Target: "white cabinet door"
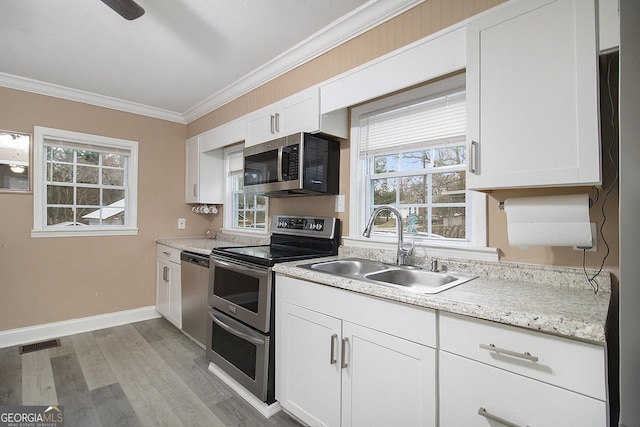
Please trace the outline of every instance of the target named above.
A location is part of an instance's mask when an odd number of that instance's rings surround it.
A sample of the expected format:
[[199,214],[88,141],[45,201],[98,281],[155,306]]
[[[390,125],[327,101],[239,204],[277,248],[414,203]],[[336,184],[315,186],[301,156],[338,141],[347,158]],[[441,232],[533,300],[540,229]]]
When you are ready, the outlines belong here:
[[280,402],[282,407],[309,425],[318,426],[340,426],[340,366],[341,320],[287,303],[282,303],[278,308],[276,368],[278,375],[276,386],[276,397]]
[[467,28],[467,136],[470,141],[467,183],[469,189],[484,189],[599,184],[601,180],[598,99],[598,68],[595,0],[521,0],[511,2],[471,22]]
[[[439,357],[440,381],[440,426],[445,427],[454,426],[477,427],[498,426],[527,426],[564,427],[568,426],[597,427],[607,426],[606,407],[605,402],[515,374],[446,352],[441,351]],[[496,421],[495,416],[503,421]]]
[[256,111],[248,115],[247,124],[247,138],[245,142],[246,147],[300,132],[306,132],[311,133],[322,132],[345,139],[348,135],[347,110],[343,109],[322,115],[320,111],[320,90],[317,86],[302,91],[262,109]]
[[197,203],[220,204],[224,204],[224,153],[222,148],[219,148],[206,151],[207,140],[204,136],[200,135],[187,140],[185,144],[185,203]]
[[248,115],[247,124],[247,138],[245,142],[245,148],[256,144],[274,139],[278,137],[278,133],[276,131],[276,121],[279,117],[273,106],[270,106],[256,111]]
[[164,316],[169,315],[169,302],[170,270],[169,261],[158,257],[156,264],[156,310]]
[[278,129],[280,136],[284,136],[299,132],[316,132],[320,130],[320,101],[318,88],[312,88],[300,92],[288,98],[281,103],[279,110],[278,125]]
[[169,262],[169,303],[168,312],[165,317],[178,328],[182,329],[182,305],[181,282],[181,271],[180,264]]
[[181,305],[181,275],[180,250],[178,249],[159,244],[156,247],[156,310],[177,327],[181,328],[182,324]]
[[342,426],[370,426],[436,426],[436,412],[435,349],[421,345],[345,321],[343,325],[343,344],[345,348],[346,367],[342,370]]
[[185,144],[185,203],[199,203],[199,146],[198,135],[187,140]]

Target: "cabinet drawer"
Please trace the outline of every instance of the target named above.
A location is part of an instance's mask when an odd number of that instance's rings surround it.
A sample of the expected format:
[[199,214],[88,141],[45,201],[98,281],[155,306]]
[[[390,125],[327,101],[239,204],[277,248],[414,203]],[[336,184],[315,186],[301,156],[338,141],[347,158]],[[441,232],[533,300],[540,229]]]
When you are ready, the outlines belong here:
[[[599,427],[607,425],[606,406],[605,402],[515,374],[445,352],[440,353],[440,426],[451,426],[481,427],[502,425],[560,427],[568,426]],[[491,420],[492,415],[513,424]]]
[[157,244],[157,257],[163,259],[167,260],[171,262],[180,263],[180,256],[181,250],[164,245],[160,244]]
[[606,400],[606,382],[605,347],[491,322],[440,312],[440,349],[529,377],[588,395],[601,400]]

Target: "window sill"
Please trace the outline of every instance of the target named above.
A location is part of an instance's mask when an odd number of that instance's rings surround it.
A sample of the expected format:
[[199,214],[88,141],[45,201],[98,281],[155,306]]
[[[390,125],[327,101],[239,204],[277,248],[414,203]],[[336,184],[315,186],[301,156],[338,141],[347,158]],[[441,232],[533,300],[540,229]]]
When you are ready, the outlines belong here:
[[45,238],[68,237],[86,237],[109,236],[119,236],[138,235],[139,228],[137,228],[97,229],[72,229],[61,228],[59,229],[33,229],[31,232],[31,238]]
[[[461,242],[459,243],[449,241],[441,243],[431,242],[415,242],[413,257],[438,257],[499,262],[499,254],[497,248],[475,246]],[[342,238],[344,247],[360,248],[378,250],[393,251],[397,251],[397,241],[394,239],[375,239],[346,237]],[[405,243],[410,243],[411,237],[405,238]]]
[[230,228],[223,228],[219,230],[224,234],[228,235],[245,236],[267,236],[268,234],[267,230],[263,229],[255,229],[249,230]]

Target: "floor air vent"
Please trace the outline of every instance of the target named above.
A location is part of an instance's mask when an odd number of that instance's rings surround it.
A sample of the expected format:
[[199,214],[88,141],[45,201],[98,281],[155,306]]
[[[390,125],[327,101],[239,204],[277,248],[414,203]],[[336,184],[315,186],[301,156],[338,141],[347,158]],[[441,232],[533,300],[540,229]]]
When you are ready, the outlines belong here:
[[53,339],[55,340],[50,340],[32,344],[22,345],[19,348],[19,353],[21,354],[33,352],[50,348],[58,347],[61,345],[59,339]]

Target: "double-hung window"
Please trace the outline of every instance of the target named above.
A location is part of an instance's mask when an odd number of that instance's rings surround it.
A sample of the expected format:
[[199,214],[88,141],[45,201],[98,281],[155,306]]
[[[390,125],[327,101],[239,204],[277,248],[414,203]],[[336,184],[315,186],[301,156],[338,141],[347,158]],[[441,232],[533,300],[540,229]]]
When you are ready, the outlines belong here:
[[36,127],[34,142],[34,226],[32,233],[33,237],[54,236],[137,235],[137,168],[138,142],[48,128]]
[[225,228],[238,231],[259,231],[264,232],[267,228],[267,215],[268,199],[264,195],[253,193],[245,192],[243,181],[243,155],[242,146],[234,146],[226,149],[225,153],[227,174],[227,206],[231,207],[230,213],[225,211]]
[[[465,83],[464,75],[458,75],[352,109],[351,160],[352,194],[363,195],[352,199],[350,222],[357,226],[350,236],[357,238],[375,208],[384,205],[394,206],[402,215],[405,233],[418,244],[486,244],[476,229],[485,228],[472,219],[472,214],[484,217],[483,209],[484,197],[479,197],[466,190],[467,157]],[[373,238],[396,238],[396,220],[392,213],[383,211],[375,220]]]

